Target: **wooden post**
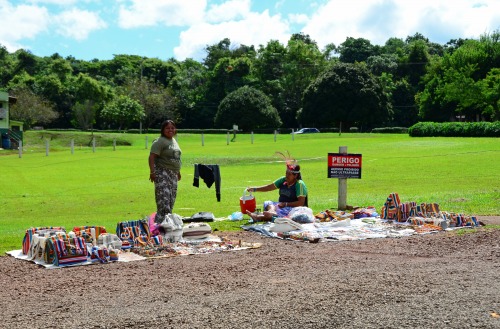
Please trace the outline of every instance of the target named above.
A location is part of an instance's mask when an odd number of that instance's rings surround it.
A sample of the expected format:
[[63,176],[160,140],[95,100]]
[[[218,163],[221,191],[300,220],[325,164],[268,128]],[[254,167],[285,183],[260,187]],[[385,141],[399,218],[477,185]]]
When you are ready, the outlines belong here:
[[[347,202],[347,178],[339,178],[338,185],[338,209],[341,210],[346,210]],[[347,154],[347,146],[340,146],[339,149],[339,153],[342,154]]]
[[74,154],[74,139],[72,139],[70,143],[71,154]]
[[292,141],[294,141],[294,137],[295,133],[294,135],[294,130],[292,127],[292,132],[291,133],[292,137]]
[[46,146],[46,156],[49,156],[49,141],[50,140],[46,139],[46,144],[45,142]]
[[252,130],[251,135],[251,144],[255,143],[254,142],[254,133]]
[[95,152],[95,147],[96,143],[95,136],[92,140],[92,148],[94,154]]
[[204,146],[204,134],[202,131],[201,136],[201,145]]
[[117,150],[116,149],[116,138],[114,138],[113,141],[113,151]]
[[21,140],[19,143],[19,150],[18,148],[19,152],[19,158],[22,158],[22,154],[23,144]]
[[276,142],[277,132],[277,130],[274,130],[274,142]]

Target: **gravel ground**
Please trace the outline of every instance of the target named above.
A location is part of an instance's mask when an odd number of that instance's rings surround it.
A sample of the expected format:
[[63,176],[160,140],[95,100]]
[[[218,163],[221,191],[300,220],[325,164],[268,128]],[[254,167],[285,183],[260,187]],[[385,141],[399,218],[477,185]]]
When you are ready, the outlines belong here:
[[[126,263],[114,263],[50,270],[8,256],[0,257],[0,276],[2,308],[0,315],[0,328],[151,328],[428,328],[500,328],[500,250],[500,230],[480,228],[473,233],[459,235],[450,232],[393,239],[378,239],[350,242],[307,243],[266,238],[250,232],[234,232],[223,235],[232,239],[264,243],[260,248],[219,254],[183,256]],[[479,217],[485,223],[500,224],[500,217]]]

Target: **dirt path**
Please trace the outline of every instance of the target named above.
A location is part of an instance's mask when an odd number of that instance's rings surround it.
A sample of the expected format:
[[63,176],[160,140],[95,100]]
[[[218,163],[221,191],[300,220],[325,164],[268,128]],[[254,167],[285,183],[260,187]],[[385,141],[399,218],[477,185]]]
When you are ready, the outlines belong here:
[[[500,247],[500,229],[478,228],[474,233],[458,234],[451,232],[394,239],[378,239],[348,242],[307,243],[266,238],[250,232],[235,232],[224,236],[250,242],[263,242],[262,248],[208,255],[183,256],[128,263],[117,263],[50,270],[10,257],[0,257],[0,276],[2,308],[0,315],[0,328],[149,328],[153,327],[180,328],[500,328]],[[500,217],[479,217],[484,223],[500,225]]]

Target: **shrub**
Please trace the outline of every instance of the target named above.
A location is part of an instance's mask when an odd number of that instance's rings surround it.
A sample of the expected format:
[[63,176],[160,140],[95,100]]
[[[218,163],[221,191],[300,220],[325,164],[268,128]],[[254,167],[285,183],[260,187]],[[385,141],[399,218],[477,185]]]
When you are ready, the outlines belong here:
[[500,121],[494,122],[447,122],[443,123],[425,122],[419,122],[408,129],[408,132],[411,137],[500,137]]

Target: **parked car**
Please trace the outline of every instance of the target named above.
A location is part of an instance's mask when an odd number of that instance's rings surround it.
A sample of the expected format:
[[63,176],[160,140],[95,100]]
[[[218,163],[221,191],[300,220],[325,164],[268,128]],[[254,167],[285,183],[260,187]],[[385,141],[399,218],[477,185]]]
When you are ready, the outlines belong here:
[[298,134],[315,133],[320,133],[320,131],[316,128],[303,128],[295,132],[294,133],[294,134]]

